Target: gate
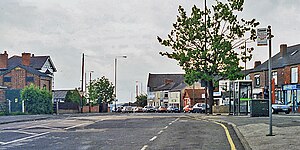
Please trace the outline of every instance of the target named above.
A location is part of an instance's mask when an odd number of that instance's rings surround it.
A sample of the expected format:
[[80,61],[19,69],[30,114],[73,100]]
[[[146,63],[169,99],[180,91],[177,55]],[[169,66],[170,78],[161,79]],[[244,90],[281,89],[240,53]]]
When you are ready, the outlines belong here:
[[11,112],[22,112],[22,102],[20,94],[20,90],[6,90],[5,92],[5,96],[7,101],[10,101],[10,108]]

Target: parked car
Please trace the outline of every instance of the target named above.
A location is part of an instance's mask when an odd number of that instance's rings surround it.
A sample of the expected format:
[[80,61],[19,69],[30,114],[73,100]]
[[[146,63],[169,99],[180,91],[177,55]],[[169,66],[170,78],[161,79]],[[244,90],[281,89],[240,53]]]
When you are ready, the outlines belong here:
[[178,107],[174,106],[170,106],[167,108],[167,112],[171,113],[169,112],[175,112],[179,113],[180,111]]
[[112,107],[112,112],[122,112],[123,106],[118,106],[115,110],[115,107]]
[[167,108],[164,106],[160,106],[159,108],[158,106],[157,112],[167,112]]
[[272,112],[273,114],[277,114],[279,112],[286,112],[284,113],[289,114],[291,111],[292,110],[290,106],[289,105],[279,104],[272,104]]
[[124,106],[122,110],[122,113],[132,113],[133,111],[133,110],[132,106]]
[[[195,113],[205,113],[205,108],[206,110],[205,103],[196,103],[193,107],[193,108],[192,112]],[[208,110],[209,109],[209,105],[207,105]]]
[[143,107],[135,107],[133,110],[133,112],[138,113],[143,112]]
[[185,113],[188,113],[193,111],[193,107],[190,105],[186,105],[183,109],[184,114]]
[[143,111],[144,112],[155,112],[157,110],[152,106],[146,106],[142,109]]

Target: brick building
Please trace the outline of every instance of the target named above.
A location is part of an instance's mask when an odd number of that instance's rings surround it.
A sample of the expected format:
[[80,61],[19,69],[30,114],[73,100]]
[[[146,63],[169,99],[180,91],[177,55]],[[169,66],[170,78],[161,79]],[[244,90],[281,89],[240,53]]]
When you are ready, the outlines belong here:
[[[299,74],[300,64],[300,44],[287,47],[286,43],[285,44],[280,45],[280,52],[275,55],[271,58],[272,68],[272,73],[273,85],[274,85],[272,97],[274,97],[276,102],[280,102],[292,105],[295,112],[298,108],[298,105],[300,105],[300,78]],[[260,61],[256,61],[253,69],[249,70],[248,76],[253,82],[253,94],[258,98],[263,98],[264,89],[269,89],[268,84],[268,61],[261,64]]]
[[56,69],[50,57],[51,56],[34,56],[34,54],[26,53],[22,53],[22,56],[13,56],[9,58],[6,51],[2,54],[0,54],[0,102],[4,102],[8,99],[9,95],[8,93],[12,93],[17,92],[17,93],[26,86],[33,84],[41,88],[45,88],[50,91],[52,90],[52,86],[53,82],[54,72],[56,72]]

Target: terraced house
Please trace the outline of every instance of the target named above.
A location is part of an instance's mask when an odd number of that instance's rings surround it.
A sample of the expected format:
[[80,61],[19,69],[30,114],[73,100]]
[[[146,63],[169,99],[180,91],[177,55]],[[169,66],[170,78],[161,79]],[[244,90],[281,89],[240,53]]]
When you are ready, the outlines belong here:
[[255,62],[255,67],[249,71],[248,77],[253,81],[253,94],[258,98],[264,98],[263,92],[264,94],[265,89],[271,89],[274,93],[270,96],[274,99],[273,102],[279,102],[283,103],[288,104],[293,107],[293,111],[296,112],[296,111],[300,112],[300,78],[299,74],[300,64],[300,44],[287,47],[287,44],[280,44],[280,52],[275,55],[271,58],[272,67],[272,71],[273,89],[268,87],[268,61],[262,63],[262,65],[260,61]]
[[52,89],[54,74],[57,71],[50,57],[51,56],[36,56],[30,53],[24,53],[20,56],[13,56],[9,58],[6,50],[4,53],[0,55],[0,103],[4,103],[4,102],[9,100],[14,103],[18,103],[20,100],[20,90],[29,85],[33,84],[41,88],[44,88],[51,91]]

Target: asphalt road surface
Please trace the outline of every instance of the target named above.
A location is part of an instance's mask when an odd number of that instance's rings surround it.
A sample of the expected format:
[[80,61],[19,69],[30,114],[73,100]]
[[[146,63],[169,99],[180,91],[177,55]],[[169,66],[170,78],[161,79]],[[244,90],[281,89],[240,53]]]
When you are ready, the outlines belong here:
[[93,149],[97,150],[101,149],[106,150],[143,150],[160,149],[164,150],[183,149],[205,149],[210,150],[212,149],[229,150],[233,147],[231,146],[224,128],[228,129],[230,138],[232,138],[235,148],[239,150],[243,148],[233,130],[230,126],[223,127],[219,124],[202,120],[196,120],[185,114],[160,114],[154,113],[152,114],[123,114],[101,115],[88,116],[66,117],[55,119],[27,122],[12,123],[0,125],[0,149],[18,149],[22,150],[27,149],[47,149],[51,150],[56,149],[72,149],[77,150]]

